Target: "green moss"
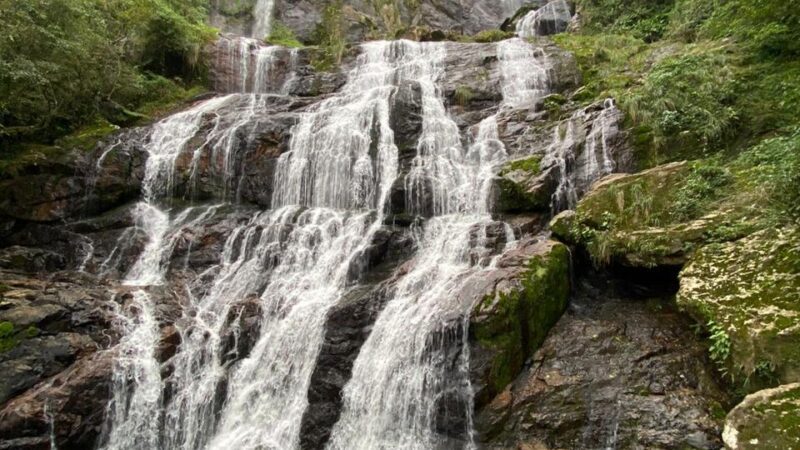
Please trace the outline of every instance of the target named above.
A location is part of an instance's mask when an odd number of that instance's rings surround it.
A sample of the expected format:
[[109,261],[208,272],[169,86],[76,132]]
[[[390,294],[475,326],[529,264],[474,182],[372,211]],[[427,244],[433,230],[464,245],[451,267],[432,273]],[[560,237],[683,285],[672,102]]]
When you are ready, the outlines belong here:
[[540,346],[549,330],[557,321],[565,309],[569,292],[569,252],[565,246],[554,243],[547,253],[535,256],[527,263],[527,269],[519,278],[519,286],[515,289],[485,298],[479,306],[478,311],[492,311],[486,320],[473,325],[472,332],[480,344],[497,352],[490,369],[490,383],[494,392],[500,392],[520,371],[525,360]]
[[10,322],[4,321],[0,323],[0,353],[9,351],[15,347],[18,343],[18,339],[15,334],[14,325]]
[[292,30],[281,22],[273,22],[269,36],[264,39],[269,44],[292,48],[300,48],[304,46],[297,38]]
[[[535,181],[541,170],[540,166],[541,156],[533,156],[527,158],[510,161],[503,166],[499,173],[500,177],[497,182],[499,193],[497,208],[499,212],[515,214],[525,212],[549,210],[550,206],[550,195],[546,189],[540,189],[535,186]],[[535,187],[528,187],[533,183]]]
[[112,124],[105,120],[101,119],[95,123],[85,126],[75,132],[60,139],[56,142],[60,147],[67,148],[76,148],[84,151],[88,151],[92,150],[98,141],[119,129],[119,126]]
[[507,39],[514,37],[515,33],[501,30],[497,29],[492,29],[490,30],[484,30],[472,36],[470,39],[472,42],[483,43],[488,43],[501,41]]
[[472,90],[469,86],[458,86],[454,92],[454,97],[456,104],[462,107],[468,105],[474,96],[474,92]]
[[782,386],[777,389],[759,392],[746,398],[744,402],[733,411],[729,419],[736,430],[737,447],[745,449],[767,448],[772,449],[792,449],[800,447],[800,384]]
[[706,323],[710,336],[710,354],[720,369],[732,383],[748,391],[761,388],[777,381],[786,382],[800,377],[800,330],[797,325],[800,314],[800,305],[796,300],[800,295],[800,231],[793,228],[764,230],[735,242],[709,245],[699,250],[681,274],[681,286],[677,303],[702,323]]
[[541,169],[540,166],[542,156],[532,156],[527,158],[519,159],[508,162],[500,171],[500,175],[504,175],[514,171],[523,171],[530,175],[538,175]]

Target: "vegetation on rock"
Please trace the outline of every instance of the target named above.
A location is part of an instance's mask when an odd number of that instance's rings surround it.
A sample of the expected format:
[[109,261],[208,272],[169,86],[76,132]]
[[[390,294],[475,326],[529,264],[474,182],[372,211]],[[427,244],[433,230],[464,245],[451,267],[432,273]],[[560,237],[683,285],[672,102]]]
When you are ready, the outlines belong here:
[[3,30],[0,45],[0,149],[7,153],[17,142],[33,140],[46,143],[96,121],[105,121],[119,125],[131,124],[163,103],[185,96],[193,82],[202,78],[204,71],[200,56],[202,45],[214,36],[214,31],[206,25],[206,3],[200,0],[115,0],[100,2],[85,0],[1,0],[0,5],[0,26]]
[[489,378],[495,393],[499,392],[514,379],[521,369],[526,359],[540,346],[547,334],[566,308],[569,292],[570,281],[569,277],[570,257],[568,249],[560,243],[550,242],[546,251],[534,256],[528,261],[526,271],[518,277],[520,283],[517,288],[487,296],[478,306],[474,314],[486,316],[484,320],[474,320],[470,330],[480,344],[497,352],[491,366]]

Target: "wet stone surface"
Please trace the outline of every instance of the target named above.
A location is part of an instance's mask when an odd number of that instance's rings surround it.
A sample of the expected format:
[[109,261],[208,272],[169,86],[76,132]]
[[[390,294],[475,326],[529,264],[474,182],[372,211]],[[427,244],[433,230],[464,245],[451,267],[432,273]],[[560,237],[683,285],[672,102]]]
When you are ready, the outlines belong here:
[[486,448],[717,448],[722,446],[720,435],[724,411],[721,404],[728,402],[711,375],[712,369],[706,362],[704,346],[690,328],[691,321],[675,310],[673,297],[649,298],[652,294],[628,281],[604,281],[589,277],[578,280],[568,311],[551,331],[543,345],[527,363],[525,371],[477,415],[476,425]]

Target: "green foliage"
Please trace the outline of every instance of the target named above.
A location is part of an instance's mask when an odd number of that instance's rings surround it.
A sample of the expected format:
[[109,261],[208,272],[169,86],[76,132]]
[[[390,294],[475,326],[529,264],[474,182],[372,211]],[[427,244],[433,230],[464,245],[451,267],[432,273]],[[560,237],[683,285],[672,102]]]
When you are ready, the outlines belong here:
[[[729,0],[718,5],[704,27],[704,33],[713,38],[732,37],[765,57],[783,59],[788,59],[800,56],[800,5],[794,0]],[[711,0],[705,0],[708,4]]]
[[654,67],[644,80],[644,84],[631,95],[622,99],[622,103],[635,123],[648,126],[651,131],[654,145],[658,150],[670,146],[689,149],[717,147],[724,137],[729,136],[737,121],[739,113],[733,106],[735,92],[734,75],[729,57],[724,48],[711,48],[699,47],[689,49],[679,56],[665,58]]
[[459,86],[454,90],[454,95],[455,103],[460,106],[464,106],[468,105],[474,96],[473,92],[469,86]]
[[675,194],[672,210],[674,220],[678,222],[695,219],[705,211],[708,204],[720,197],[721,189],[732,184],[733,179],[730,173],[724,168],[714,165],[696,164]]
[[0,324],[0,353],[8,351],[17,345],[17,340],[15,335],[14,326],[11,322],[6,321],[2,321]]
[[471,37],[471,41],[479,43],[488,43],[501,41],[513,37],[516,33],[501,30],[497,29],[491,29],[489,30],[483,30]]
[[340,64],[345,52],[347,48],[347,44],[344,29],[345,28],[342,11],[342,0],[336,0],[327,5],[323,11],[322,20],[317,26],[313,35],[313,39],[317,46],[312,55],[311,65],[318,71],[331,71]]
[[554,41],[560,46],[574,54],[582,73],[584,86],[575,95],[576,99],[587,104],[599,99],[608,97],[623,98],[628,89],[638,84],[641,76],[645,69],[650,49],[643,41],[629,36],[601,34],[597,35],[587,35],[563,33],[553,37]]
[[728,363],[731,352],[731,341],[730,336],[727,331],[713,320],[708,320],[707,327],[709,334],[709,356],[723,376],[727,375],[731,377],[733,383],[733,372],[728,371]]
[[532,175],[537,175],[540,171],[541,156],[534,156],[527,158],[514,160],[509,162],[501,169],[500,174],[501,175],[514,171],[520,170]]
[[779,216],[787,220],[800,221],[800,125],[792,130],[786,135],[765,140],[742,154],[733,164],[734,168],[742,172],[747,184],[748,189],[761,190]]
[[273,22],[270,34],[265,40],[268,43],[274,45],[278,45],[291,48],[299,48],[304,46],[297,38],[292,30],[281,22]]
[[206,16],[205,3],[200,0],[108,0],[101,2],[90,0],[0,0],[0,27],[4,30],[0,39],[0,144],[36,137],[44,141],[49,141],[99,117],[115,122],[119,111],[130,111],[154,97],[146,90],[148,81],[159,74],[170,78],[178,76],[187,81],[202,75],[199,57],[202,45],[214,32],[203,24]]
[[650,42],[660,39],[667,31],[669,20],[669,15],[672,9],[674,0],[578,0],[578,6],[581,12],[583,25],[590,30],[623,34]]

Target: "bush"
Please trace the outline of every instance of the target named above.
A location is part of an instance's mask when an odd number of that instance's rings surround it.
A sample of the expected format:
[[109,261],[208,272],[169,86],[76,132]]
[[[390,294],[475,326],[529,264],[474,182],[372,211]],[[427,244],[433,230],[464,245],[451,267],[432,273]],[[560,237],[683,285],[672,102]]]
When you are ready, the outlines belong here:
[[299,48],[304,46],[297,38],[293,31],[281,22],[274,22],[269,36],[265,39],[267,43],[274,45],[278,45],[291,48]]
[[800,125],[791,130],[784,136],[768,139],[745,152],[734,162],[734,167],[745,172],[751,188],[764,190],[768,199],[781,218],[796,222],[800,220]]
[[646,126],[651,132],[651,137],[656,149],[671,148],[677,150],[665,159],[675,159],[688,156],[684,152],[691,152],[689,156],[700,156],[710,149],[719,148],[725,138],[731,134],[739,116],[737,109],[733,107],[736,91],[735,75],[732,68],[733,62],[723,48],[695,47],[678,56],[666,58],[657,64],[647,76],[642,87],[631,95],[620,100],[635,123]]
[[741,44],[752,48],[763,56],[771,58],[790,59],[800,56],[800,7],[795,0],[761,0],[757,2],[750,0],[729,0],[717,7],[705,26],[705,33],[712,38],[732,37],[738,40]]
[[581,15],[583,26],[591,31],[607,33],[622,33],[649,42],[657,41],[666,33],[669,22],[669,16],[675,0],[578,0],[578,5]]
[[311,65],[318,71],[329,71],[336,67],[340,64],[345,52],[347,48],[347,44],[344,32],[344,24],[342,10],[342,0],[337,0],[324,7],[322,20],[317,26],[313,35],[313,39],[318,45],[312,55]]
[[484,30],[472,36],[471,41],[479,43],[488,43],[501,41],[515,36],[515,33],[501,30],[497,29],[492,29],[490,30]]
[[114,105],[114,110],[134,109],[147,99],[147,92],[140,81],[153,73],[171,78],[178,76],[185,82],[203,76],[198,57],[203,43],[215,34],[204,23],[206,11],[202,0],[108,0],[101,2],[90,0],[0,0],[0,27],[3,31],[0,41],[0,147],[8,148],[12,141],[35,138],[48,142],[103,115],[109,105]]
[[721,189],[732,184],[733,178],[727,170],[716,165],[710,165],[696,164],[689,175],[675,194],[675,198],[672,212],[674,220],[678,222],[695,219],[703,213],[707,205],[720,197]]

